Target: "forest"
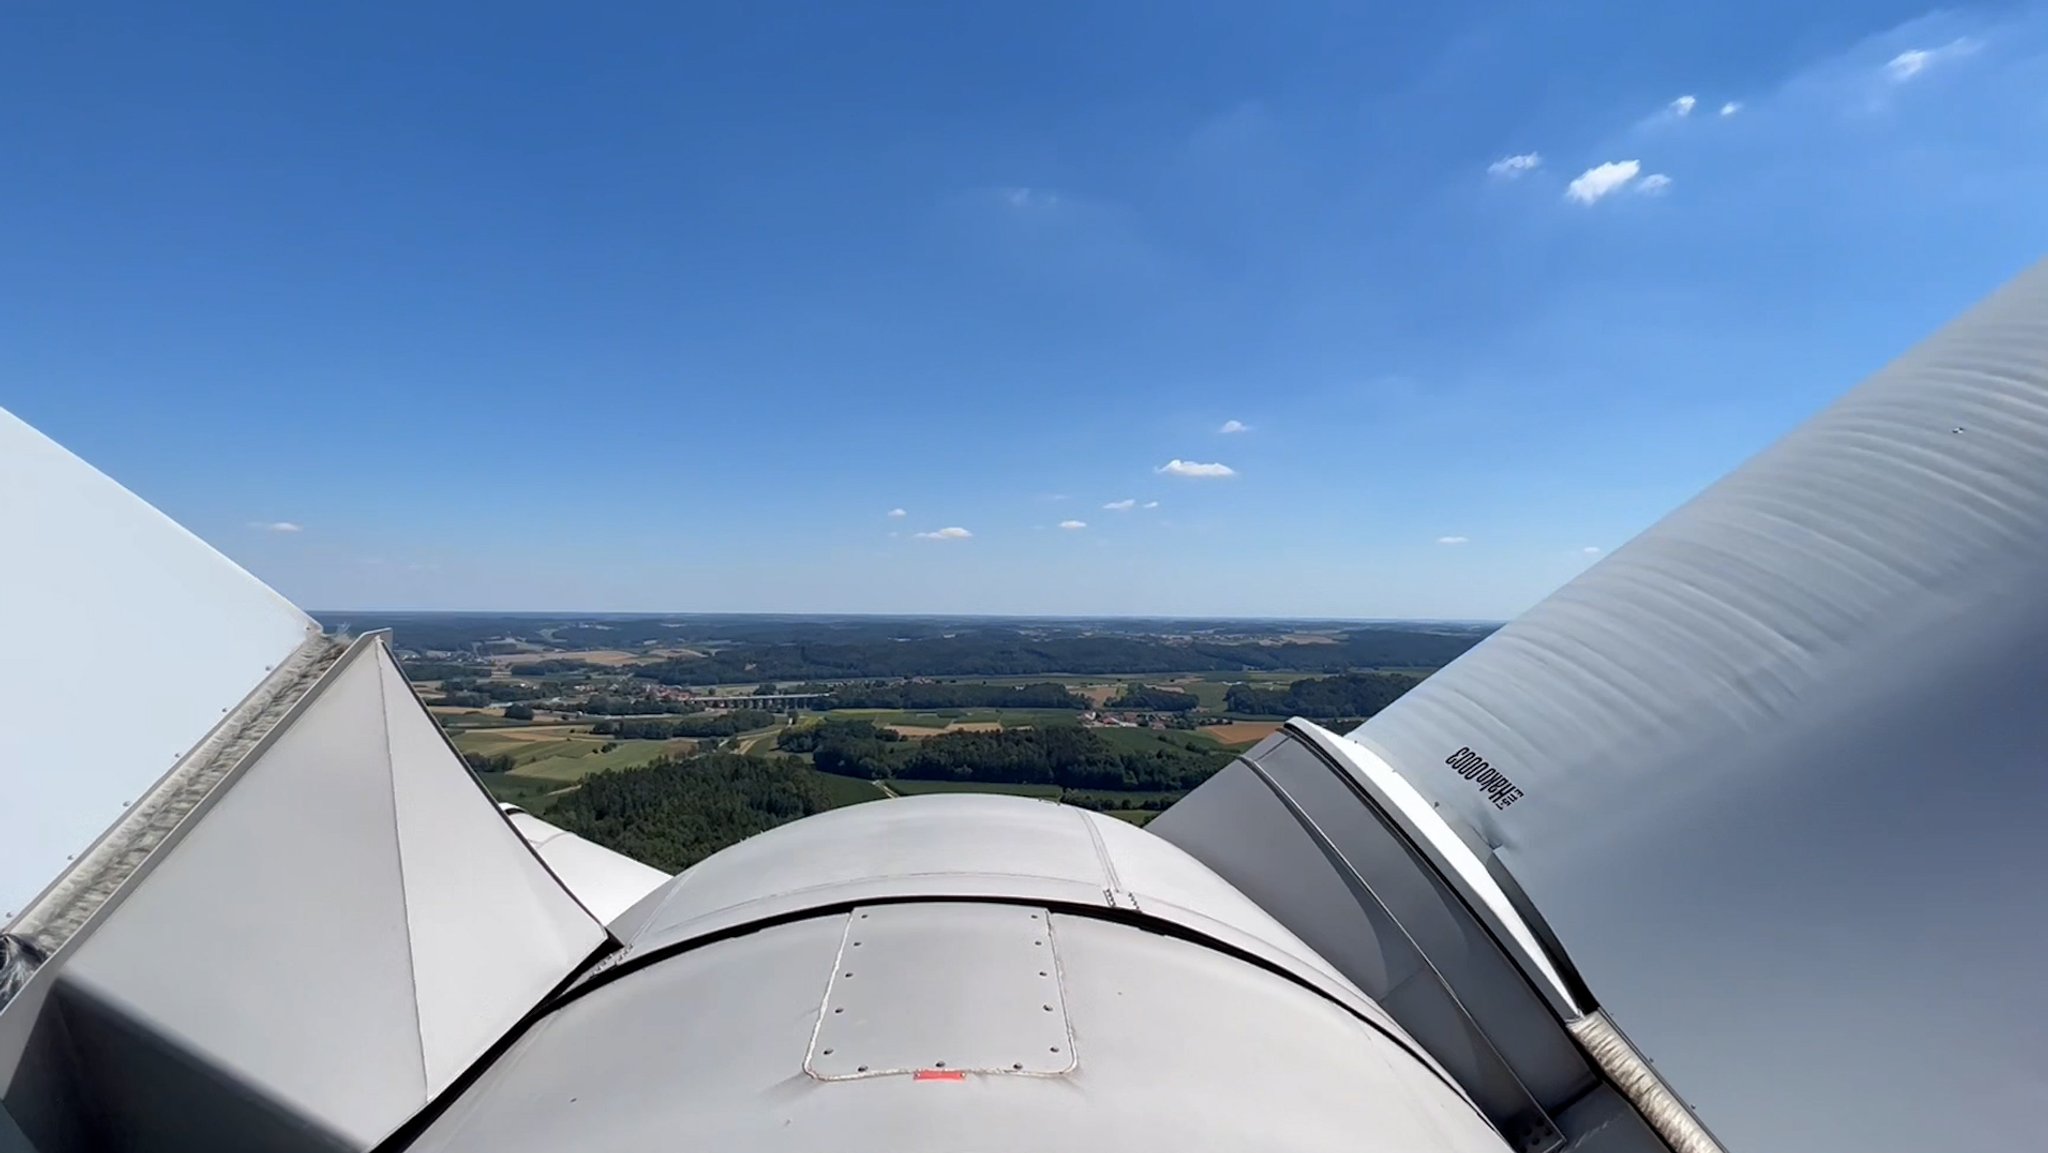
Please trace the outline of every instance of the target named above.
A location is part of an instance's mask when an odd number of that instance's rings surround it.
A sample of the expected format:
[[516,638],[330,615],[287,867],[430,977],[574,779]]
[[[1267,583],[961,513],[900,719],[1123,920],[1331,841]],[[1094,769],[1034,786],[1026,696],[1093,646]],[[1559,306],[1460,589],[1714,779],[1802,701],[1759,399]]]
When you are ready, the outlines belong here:
[[1233,685],[1226,696],[1226,706],[1230,712],[1270,716],[1299,716],[1312,719],[1369,718],[1386,707],[1423,679],[1417,676],[1395,673],[1352,673],[1330,677],[1299,680],[1283,689],[1264,688],[1246,684]]
[[546,813],[546,820],[608,848],[669,872],[679,872],[715,852],[755,833],[834,807],[819,783],[799,760],[767,759],[712,752],[675,759],[663,758],[641,768],[601,772],[585,778],[581,787],[559,799]]
[[997,784],[1055,784],[1070,789],[1124,791],[1171,791],[1191,789],[1231,761],[1227,751],[1165,743],[1142,749],[1117,746],[1095,730],[1062,724],[984,732],[952,731],[915,742],[895,739],[895,733],[854,722],[783,734],[778,743],[787,750],[812,752],[814,765],[821,771],[868,779],[940,780]]

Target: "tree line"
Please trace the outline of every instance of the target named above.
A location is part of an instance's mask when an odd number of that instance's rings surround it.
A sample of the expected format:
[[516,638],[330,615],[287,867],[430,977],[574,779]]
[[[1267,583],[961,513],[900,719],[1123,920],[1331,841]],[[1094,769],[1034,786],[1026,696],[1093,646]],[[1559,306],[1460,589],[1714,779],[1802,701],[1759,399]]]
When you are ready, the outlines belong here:
[[448,694],[481,694],[491,701],[523,701],[540,699],[552,695],[551,691],[542,687],[511,680],[485,679],[457,679],[445,679],[442,683],[442,690]]
[[1074,725],[1052,725],[987,732],[950,732],[912,743],[862,721],[784,733],[778,740],[779,748],[812,752],[814,766],[823,771],[868,779],[890,778],[1016,784],[1053,784],[1070,789],[1124,791],[1178,791],[1192,788],[1229,762],[1232,754],[1163,743],[1142,749],[1118,747],[1093,730]]
[[1142,684],[1129,684],[1106,706],[1112,709],[1138,711],[1169,712],[1187,712],[1199,707],[1200,700],[1192,693]]
[[721,713],[706,713],[669,720],[626,718],[601,720],[592,725],[591,733],[625,739],[721,738],[781,724],[783,719],[776,713],[754,710],[734,710]]
[[1414,675],[1395,673],[1352,673],[1332,677],[1303,679],[1280,689],[1241,684],[1232,686],[1226,697],[1226,708],[1232,712],[1273,716],[1299,716],[1312,719],[1347,718],[1368,718],[1390,705],[1423,678]]

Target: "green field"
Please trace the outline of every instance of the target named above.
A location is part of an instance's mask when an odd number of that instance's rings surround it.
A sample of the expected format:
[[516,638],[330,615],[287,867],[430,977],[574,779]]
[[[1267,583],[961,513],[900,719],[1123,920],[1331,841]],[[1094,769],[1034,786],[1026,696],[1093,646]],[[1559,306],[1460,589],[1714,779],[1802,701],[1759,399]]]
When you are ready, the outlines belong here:
[[1057,800],[1062,792],[1060,786],[1048,784],[1015,784],[922,780],[891,780],[884,782],[897,793],[905,796],[944,793],[989,793]]
[[510,774],[479,774],[479,778],[496,800],[519,805],[538,814],[545,811],[547,795],[562,787],[559,782],[522,777]]
[[587,739],[544,743],[546,754],[519,762],[510,775],[569,782],[598,771],[631,767],[647,763],[663,755],[685,755],[694,750],[695,741],[621,741],[609,752],[602,752],[604,741]]
[[809,774],[820,786],[835,807],[882,799],[887,795],[875,783],[850,777],[810,770]]

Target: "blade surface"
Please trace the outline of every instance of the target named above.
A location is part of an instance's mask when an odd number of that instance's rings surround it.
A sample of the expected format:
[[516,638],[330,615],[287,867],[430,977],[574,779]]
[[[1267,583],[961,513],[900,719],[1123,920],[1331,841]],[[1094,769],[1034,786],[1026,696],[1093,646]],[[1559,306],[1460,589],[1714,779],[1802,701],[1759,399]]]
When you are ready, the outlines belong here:
[[2048,1093],[2039,1022],[2048,1019],[2048,987],[2036,978],[2048,941],[2036,881],[2048,864],[2040,830],[2048,820],[2048,709],[2040,695],[2048,680],[2048,266],[2038,266],[1372,719],[1353,734],[1494,850],[1559,937],[1596,997],[1732,1149],[2014,1148],[2036,1143],[2037,1105]]
[[6,411],[0,409],[0,627],[10,658],[0,664],[0,695],[13,719],[0,727],[0,792],[7,812],[34,816],[9,822],[0,840],[0,923],[2,927],[299,646],[318,627],[290,603],[174,522]]

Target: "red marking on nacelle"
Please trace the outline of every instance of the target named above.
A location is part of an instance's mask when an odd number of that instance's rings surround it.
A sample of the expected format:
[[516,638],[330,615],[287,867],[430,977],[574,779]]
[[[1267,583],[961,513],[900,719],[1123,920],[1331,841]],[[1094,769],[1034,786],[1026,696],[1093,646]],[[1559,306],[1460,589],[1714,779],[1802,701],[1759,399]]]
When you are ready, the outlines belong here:
[[954,1070],[934,1069],[921,1069],[914,1072],[913,1079],[919,1081],[964,1081],[965,1077],[964,1072]]

